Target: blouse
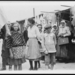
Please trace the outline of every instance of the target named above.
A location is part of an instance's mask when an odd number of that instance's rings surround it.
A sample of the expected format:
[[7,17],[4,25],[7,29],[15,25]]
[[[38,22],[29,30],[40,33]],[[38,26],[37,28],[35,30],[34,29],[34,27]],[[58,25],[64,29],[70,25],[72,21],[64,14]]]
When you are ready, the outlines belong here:
[[35,38],[40,36],[40,34],[39,30],[37,26],[33,26],[31,29],[29,26],[28,31],[28,37],[31,38]]
[[69,27],[65,26],[67,27],[61,28],[63,27],[59,27],[59,31],[58,35],[64,34],[64,36],[70,36],[71,34]]

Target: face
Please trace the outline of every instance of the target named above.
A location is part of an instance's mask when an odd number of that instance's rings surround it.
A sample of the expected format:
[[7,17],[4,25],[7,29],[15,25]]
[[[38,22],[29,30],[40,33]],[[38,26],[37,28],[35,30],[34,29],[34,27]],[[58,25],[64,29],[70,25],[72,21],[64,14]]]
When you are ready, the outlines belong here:
[[13,27],[16,32],[19,28],[19,26],[16,22],[13,26]]
[[42,30],[42,26],[40,25],[38,26],[39,30]]
[[51,28],[48,28],[47,31],[47,33],[50,33],[51,32]]
[[29,21],[28,22],[28,26],[33,26]]
[[65,24],[63,21],[61,24],[64,28]]
[[9,21],[7,24],[9,28],[11,27],[11,23]]

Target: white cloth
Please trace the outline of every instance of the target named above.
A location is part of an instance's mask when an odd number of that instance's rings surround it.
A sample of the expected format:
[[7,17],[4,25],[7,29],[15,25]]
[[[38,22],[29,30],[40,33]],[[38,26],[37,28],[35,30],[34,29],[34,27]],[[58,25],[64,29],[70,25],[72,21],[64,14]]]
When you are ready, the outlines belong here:
[[38,37],[40,36],[40,34],[39,30],[37,26],[33,26],[31,29],[29,26],[28,31],[28,36],[29,38]]
[[59,27],[59,31],[58,35],[64,34],[64,36],[68,36],[72,34],[71,33],[69,27],[65,26],[63,29],[63,27]]

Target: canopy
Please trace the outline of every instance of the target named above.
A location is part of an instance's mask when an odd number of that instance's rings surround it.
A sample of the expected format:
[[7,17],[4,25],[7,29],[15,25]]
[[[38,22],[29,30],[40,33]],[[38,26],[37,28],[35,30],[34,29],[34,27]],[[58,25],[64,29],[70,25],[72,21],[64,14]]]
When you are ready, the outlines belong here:
[[33,8],[35,8],[35,16],[36,16],[42,13],[41,11],[51,12],[55,12],[55,10],[65,10],[69,8],[70,7],[63,7],[60,5],[64,5],[62,4],[70,6],[74,6],[75,2],[70,2],[72,1],[68,2],[63,2],[65,1],[61,2],[63,1],[59,2],[50,2],[52,1],[48,2],[49,1],[45,2],[47,1],[43,2],[40,2],[42,1],[38,2],[37,1],[35,2],[29,2],[28,1],[26,2],[21,1],[23,2],[19,1],[21,2],[15,2],[17,1],[13,2],[15,1],[10,2],[12,1],[4,2],[1,1],[0,4],[0,10],[1,10],[0,13],[1,13],[2,10],[3,13],[2,14],[5,19],[5,21],[2,17],[1,14],[0,15],[0,25],[2,25],[8,21],[13,22],[20,20],[26,19],[32,17],[33,17]]

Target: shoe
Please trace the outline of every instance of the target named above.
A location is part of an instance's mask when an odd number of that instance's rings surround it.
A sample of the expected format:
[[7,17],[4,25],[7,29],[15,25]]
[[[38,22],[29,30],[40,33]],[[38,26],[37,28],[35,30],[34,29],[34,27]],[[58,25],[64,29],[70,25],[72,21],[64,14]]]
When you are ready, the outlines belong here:
[[5,68],[2,68],[1,71],[6,70]]
[[53,66],[51,66],[50,69],[53,70]]
[[28,69],[31,70],[35,70],[32,68]]
[[34,68],[34,70],[38,70],[38,68]]

